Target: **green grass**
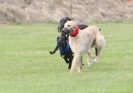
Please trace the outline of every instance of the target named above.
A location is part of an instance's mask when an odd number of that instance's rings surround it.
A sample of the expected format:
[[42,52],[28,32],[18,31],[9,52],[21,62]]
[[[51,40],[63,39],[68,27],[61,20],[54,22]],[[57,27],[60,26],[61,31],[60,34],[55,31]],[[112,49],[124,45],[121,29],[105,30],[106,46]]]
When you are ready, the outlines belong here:
[[133,23],[101,23],[95,24],[100,27],[106,39],[106,46],[104,47],[100,61],[100,63],[95,64],[90,67],[87,66],[86,57],[85,55],[83,60],[85,64],[81,73],[68,73],[67,66],[62,58],[60,57],[58,52],[54,55],[49,55],[49,50],[51,50],[55,47],[56,41],[56,37],[59,34],[56,29],[57,24],[49,24],[15,25],[0,25],[0,93],[133,93]]

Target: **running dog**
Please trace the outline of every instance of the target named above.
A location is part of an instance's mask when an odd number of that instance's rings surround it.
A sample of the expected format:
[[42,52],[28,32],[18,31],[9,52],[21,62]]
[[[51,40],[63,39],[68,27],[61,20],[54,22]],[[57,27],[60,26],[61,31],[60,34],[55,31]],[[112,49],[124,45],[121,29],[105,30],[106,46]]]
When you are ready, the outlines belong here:
[[[105,41],[103,34],[102,36],[100,29],[98,27],[94,26],[90,26],[82,30],[80,30],[75,21],[67,21],[65,24],[63,29],[64,29],[65,32],[69,34],[69,43],[73,53],[74,53],[74,57],[72,62],[72,66],[70,72],[80,72],[82,67],[82,58],[81,58],[83,54],[87,53],[89,58],[89,63],[94,63],[92,62],[97,61],[100,55],[100,53],[102,49],[103,45],[104,47]],[[95,47],[97,49],[96,53],[96,57],[94,60],[93,58],[90,52],[90,51],[92,47]]]

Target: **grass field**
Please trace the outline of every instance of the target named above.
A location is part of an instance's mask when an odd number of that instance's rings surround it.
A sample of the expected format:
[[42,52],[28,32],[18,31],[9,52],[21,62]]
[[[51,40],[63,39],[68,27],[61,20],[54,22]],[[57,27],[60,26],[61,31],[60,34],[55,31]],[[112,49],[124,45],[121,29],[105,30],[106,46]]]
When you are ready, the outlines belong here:
[[58,24],[49,24],[15,25],[0,25],[0,93],[133,93],[133,23],[132,22],[128,23],[101,23],[95,24],[100,27],[105,36],[106,40],[106,45],[103,50],[101,58],[99,63],[95,64],[90,67],[87,66],[86,57],[84,55],[84,64],[85,64],[81,73],[68,73],[67,66],[64,61],[59,55],[59,51],[54,55],[50,55],[48,51],[55,47],[56,41],[56,37],[58,34],[56,28]]

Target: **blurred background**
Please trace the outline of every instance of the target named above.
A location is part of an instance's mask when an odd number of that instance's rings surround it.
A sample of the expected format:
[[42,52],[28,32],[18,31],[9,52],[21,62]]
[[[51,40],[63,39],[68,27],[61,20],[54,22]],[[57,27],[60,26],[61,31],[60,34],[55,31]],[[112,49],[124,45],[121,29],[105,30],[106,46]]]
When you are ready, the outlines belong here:
[[64,17],[65,16],[69,16],[79,20],[84,20],[85,22],[104,21],[127,21],[132,20],[133,22],[133,0],[0,0],[0,23],[35,23],[54,22],[58,22],[60,18]]
[[[133,0],[0,0],[0,93],[133,93]],[[106,40],[106,44],[102,51],[99,63],[95,64],[88,68],[87,61],[87,55],[84,56],[83,60],[84,64],[83,69],[81,73],[72,73],[70,74],[67,68],[68,66],[60,56],[58,51],[55,55],[50,55],[49,52],[55,48],[57,40],[56,38],[61,34],[57,32],[58,21],[65,16],[69,16],[79,20],[82,20],[90,26],[92,24],[100,28]]]

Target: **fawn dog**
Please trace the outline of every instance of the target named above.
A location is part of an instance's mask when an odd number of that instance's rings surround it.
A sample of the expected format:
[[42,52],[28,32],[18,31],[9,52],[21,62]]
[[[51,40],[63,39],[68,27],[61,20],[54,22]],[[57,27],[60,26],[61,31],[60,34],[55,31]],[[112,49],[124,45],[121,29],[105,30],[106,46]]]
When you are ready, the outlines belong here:
[[[66,33],[70,34],[69,35],[69,43],[73,53],[74,53],[74,57],[72,62],[72,66],[70,72],[80,72],[82,67],[82,55],[86,53],[87,54],[88,54],[89,59],[89,63],[91,63],[98,60],[98,59],[100,55],[101,50],[105,43],[105,39],[103,35],[101,33],[100,29],[98,27],[94,26],[90,26],[82,30],[80,30],[75,21],[67,21],[64,26],[63,30],[67,32]],[[90,49],[93,47],[95,47],[96,51],[96,56],[95,60],[94,58],[92,58],[91,52],[90,54]]]

